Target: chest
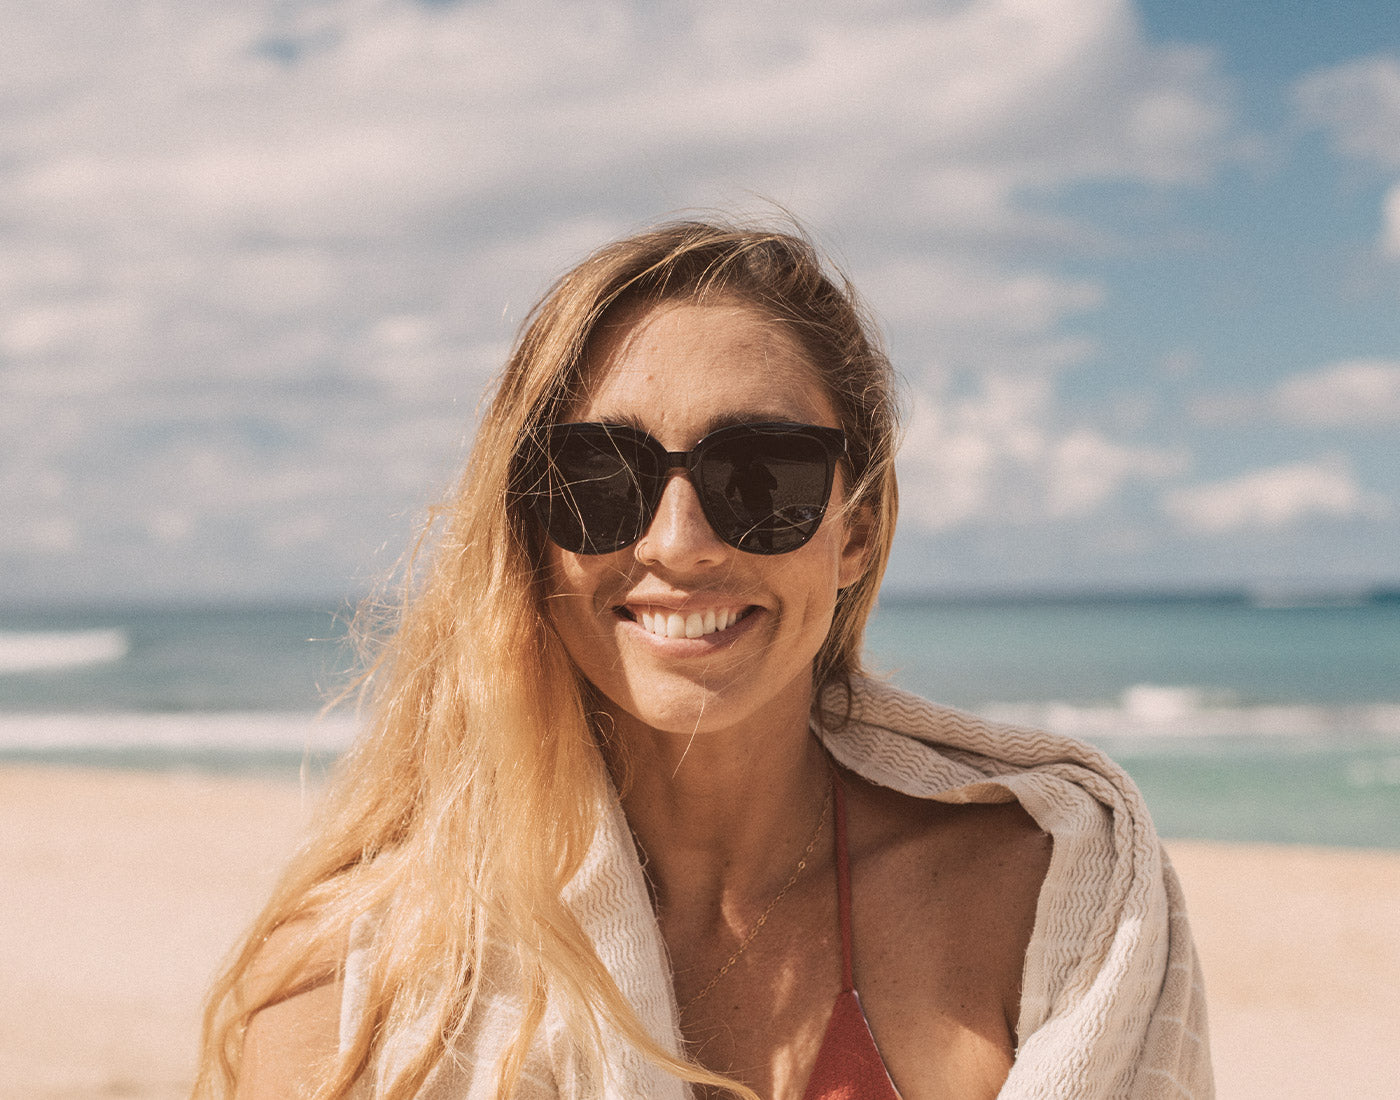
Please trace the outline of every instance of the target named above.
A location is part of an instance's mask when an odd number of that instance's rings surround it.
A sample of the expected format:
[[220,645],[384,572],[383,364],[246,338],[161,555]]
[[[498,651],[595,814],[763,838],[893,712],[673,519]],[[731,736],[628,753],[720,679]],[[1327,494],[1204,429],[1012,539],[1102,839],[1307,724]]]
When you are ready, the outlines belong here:
[[[952,897],[902,884],[891,895],[882,881],[892,869],[869,865],[855,868],[851,920],[853,979],[882,1060],[905,1100],[995,1095],[1010,1068],[1015,1042],[1006,1012],[1008,991],[977,945],[976,928],[984,916]],[[819,1055],[833,1008],[844,987],[841,927],[833,868],[772,913],[765,929],[733,960],[733,938],[690,934],[671,943],[684,1036],[691,1054],[705,1065],[746,1083],[767,1100],[800,1100]]]

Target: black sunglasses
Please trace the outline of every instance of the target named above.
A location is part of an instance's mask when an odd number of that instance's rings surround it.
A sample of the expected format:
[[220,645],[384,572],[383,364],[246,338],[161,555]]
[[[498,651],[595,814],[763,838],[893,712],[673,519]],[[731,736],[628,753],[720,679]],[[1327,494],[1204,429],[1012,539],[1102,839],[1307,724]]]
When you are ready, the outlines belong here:
[[837,461],[846,453],[846,437],[840,429],[783,422],[759,422],[723,427],[703,437],[690,452],[669,452],[646,432],[630,426],[599,423],[564,423],[549,426],[523,461],[523,492],[548,537],[565,550],[581,554],[603,554],[617,551],[639,540],[653,521],[672,468],[683,468],[696,491],[704,514],[716,535],[726,543],[748,553],[772,555],[790,552],[807,543],[819,527],[829,500]]

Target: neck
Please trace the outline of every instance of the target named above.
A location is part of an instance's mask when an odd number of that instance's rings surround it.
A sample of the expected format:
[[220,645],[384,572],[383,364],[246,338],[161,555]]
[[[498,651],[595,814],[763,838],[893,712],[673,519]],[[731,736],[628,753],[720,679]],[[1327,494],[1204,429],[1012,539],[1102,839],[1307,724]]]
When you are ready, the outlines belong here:
[[817,825],[831,778],[826,753],[810,732],[805,708],[800,714],[768,717],[768,722],[738,729],[691,734],[665,733],[618,715],[617,735],[626,759],[626,776],[622,804],[644,860],[659,912],[675,909],[716,912],[737,901],[741,904],[767,898],[789,875]]

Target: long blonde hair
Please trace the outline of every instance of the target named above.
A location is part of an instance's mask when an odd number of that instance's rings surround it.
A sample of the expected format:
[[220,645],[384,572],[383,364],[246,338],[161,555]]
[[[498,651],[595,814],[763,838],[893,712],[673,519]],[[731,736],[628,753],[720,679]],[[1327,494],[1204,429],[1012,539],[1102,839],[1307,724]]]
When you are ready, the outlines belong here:
[[[424,1043],[387,1088],[386,1100],[406,1100],[416,1094],[465,1026],[479,992],[488,935],[515,950],[526,1007],[499,1070],[498,1097],[510,1096],[548,1004],[556,1006],[586,1060],[600,1067],[604,1024],[679,1078],[752,1096],[749,1090],[664,1050],[643,1028],[560,895],[580,866],[599,822],[595,794],[601,760],[588,691],[544,614],[540,571],[541,535],[516,492],[522,445],[577,399],[590,338],[603,320],[625,309],[671,299],[738,298],[788,326],[810,356],[848,436],[847,501],[869,524],[869,564],[861,578],[840,593],[832,625],[814,665],[815,686],[845,685],[860,669],[861,639],[889,552],[897,507],[893,460],[897,416],[890,367],[848,282],[829,275],[813,246],[794,233],[688,221],[668,224],[605,246],[560,278],[531,313],[499,383],[430,554],[413,554],[397,626],[371,660],[365,680],[370,715],[362,735],[340,764],[313,832],[209,997],[197,1097],[226,1095],[237,1076],[244,1032],[256,1012],[335,975],[311,960],[342,957],[351,924],[363,913],[383,917],[372,951],[367,1008],[316,1095],[321,1100],[344,1098],[387,1035],[427,1017]],[[274,932],[296,928],[299,952],[267,974],[264,947]],[[421,578],[411,567],[425,557]]]

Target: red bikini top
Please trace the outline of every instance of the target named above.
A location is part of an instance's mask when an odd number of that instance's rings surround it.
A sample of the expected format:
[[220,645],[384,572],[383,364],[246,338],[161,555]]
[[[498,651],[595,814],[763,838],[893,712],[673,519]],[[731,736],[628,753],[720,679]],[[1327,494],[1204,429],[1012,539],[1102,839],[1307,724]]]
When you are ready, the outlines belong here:
[[842,951],[842,991],[835,1001],[826,1031],[804,1094],[804,1100],[901,1100],[883,1061],[854,987],[851,915],[851,891],[844,794],[840,780],[833,773],[838,901]]

